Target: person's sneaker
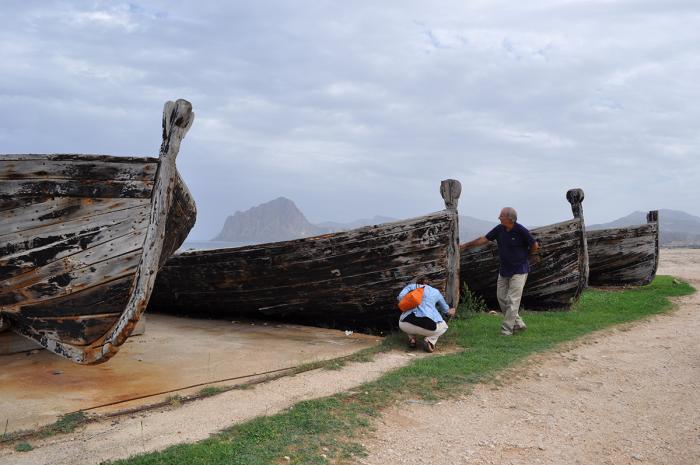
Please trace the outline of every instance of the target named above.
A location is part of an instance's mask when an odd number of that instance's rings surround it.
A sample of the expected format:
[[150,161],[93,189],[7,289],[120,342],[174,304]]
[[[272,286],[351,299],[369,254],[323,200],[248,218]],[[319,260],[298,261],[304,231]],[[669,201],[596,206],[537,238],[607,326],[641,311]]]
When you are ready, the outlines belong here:
[[527,330],[527,325],[522,325],[520,326],[516,326],[513,328],[513,332],[515,333],[519,332],[523,332]]
[[514,332],[503,329],[502,329],[500,333],[503,336],[512,336]]

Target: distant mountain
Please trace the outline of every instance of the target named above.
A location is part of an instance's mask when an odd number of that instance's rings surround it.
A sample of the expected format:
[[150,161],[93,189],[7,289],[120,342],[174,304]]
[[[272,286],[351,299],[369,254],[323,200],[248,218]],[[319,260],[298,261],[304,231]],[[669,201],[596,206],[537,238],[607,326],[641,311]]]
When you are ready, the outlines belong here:
[[[465,242],[484,235],[499,223],[478,219],[473,217],[460,215],[459,220],[460,238],[460,242]],[[370,225],[375,225],[399,220],[395,218],[383,216],[373,216],[375,217],[356,220],[348,223],[328,222],[317,223],[317,226],[327,230],[329,232],[336,232],[348,230]]]
[[[366,226],[398,221],[396,218],[378,215],[370,218],[364,218],[346,223],[336,222],[324,222],[316,224],[310,223],[292,200],[282,197],[249,209],[243,212],[239,211],[227,218],[221,232],[211,241],[223,241],[235,243],[239,245],[245,244],[282,241],[312,236],[322,234],[350,230]],[[485,234],[497,224],[496,222],[481,220],[473,217],[460,215],[460,242],[465,242]]]
[[233,215],[227,218],[221,232],[211,240],[250,243],[276,242],[312,236],[324,233],[328,231],[311,224],[291,200],[284,197],[280,197],[271,201],[249,209],[244,212],[238,211]]
[[496,222],[483,220],[468,216],[460,215],[459,218],[459,233],[460,243],[464,243],[485,235],[494,227],[499,223]]
[[[664,246],[679,247],[700,246],[700,217],[692,215],[682,211],[666,209],[661,209],[659,212],[660,234],[660,244]],[[591,230],[624,227],[646,223],[646,212],[636,211],[628,215],[608,223],[601,224],[587,225],[587,229]]]
[[371,218],[364,218],[347,223],[333,222],[326,222],[318,223],[315,225],[329,232],[337,232],[354,229],[366,226],[398,221],[396,218],[377,215]]

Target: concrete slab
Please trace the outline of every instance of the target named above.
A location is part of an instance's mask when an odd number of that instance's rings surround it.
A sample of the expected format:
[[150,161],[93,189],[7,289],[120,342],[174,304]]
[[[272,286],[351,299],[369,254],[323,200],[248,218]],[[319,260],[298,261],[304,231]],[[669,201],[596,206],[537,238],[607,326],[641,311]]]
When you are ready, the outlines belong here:
[[130,338],[118,355],[105,364],[93,366],[79,366],[45,351],[0,356],[0,421],[9,432],[36,428],[53,422],[61,415],[80,410],[103,413],[157,403],[172,395],[195,392],[208,384],[236,385],[268,373],[295,367],[310,362],[341,357],[378,343],[378,337],[340,331],[275,323],[187,319],[150,313],[146,335]]

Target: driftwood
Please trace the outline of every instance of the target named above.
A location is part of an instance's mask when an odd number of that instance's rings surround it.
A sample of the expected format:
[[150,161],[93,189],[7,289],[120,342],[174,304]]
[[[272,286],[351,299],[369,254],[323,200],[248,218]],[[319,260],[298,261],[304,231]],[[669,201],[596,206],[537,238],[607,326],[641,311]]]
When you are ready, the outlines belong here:
[[598,286],[646,285],[650,283],[655,276],[658,265],[659,255],[659,234],[658,211],[650,211],[647,215],[647,224],[629,227],[588,231],[587,235],[590,265],[589,285]]
[[426,275],[431,284],[447,294],[446,298],[454,302],[459,298],[456,283],[458,259],[456,209],[460,188],[458,181],[443,181],[441,190],[447,206],[446,210],[418,218],[296,240],[234,248],[192,251],[175,254],[167,262],[158,276],[149,308],[156,311],[202,316],[232,317],[239,315],[282,319],[303,323],[349,329],[382,329],[397,325],[398,315],[396,296],[402,287],[418,275]]
[[175,162],[179,147],[194,118],[189,102],[180,100],[165,103],[163,119],[163,140],[159,158],[144,158],[89,155],[0,155],[0,322],[0,326],[35,340],[45,348],[81,364],[101,363],[112,357],[130,334],[147,305],[156,275],[161,265],[180,245],[193,225],[196,214],[194,202],[176,170]]
[[[522,304],[531,309],[568,309],[577,300],[587,283],[588,269],[585,235],[585,228],[582,211],[583,191],[579,189],[573,189],[567,192],[567,200],[571,203],[574,219],[567,221],[533,229],[529,232],[540,241],[539,262],[532,264],[523,294]],[[467,285],[469,290],[484,298],[489,307],[497,309],[496,288],[499,267],[498,248],[494,242],[483,246],[468,249],[462,245],[461,258],[461,281]]]

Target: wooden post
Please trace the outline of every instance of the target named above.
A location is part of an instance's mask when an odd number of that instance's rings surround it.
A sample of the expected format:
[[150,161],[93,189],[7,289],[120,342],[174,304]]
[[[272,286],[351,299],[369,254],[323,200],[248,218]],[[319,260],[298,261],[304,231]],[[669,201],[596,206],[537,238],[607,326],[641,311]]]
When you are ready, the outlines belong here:
[[645,284],[649,284],[654,279],[656,272],[658,268],[659,258],[659,243],[660,227],[658,217],[658,210],[653,210],[648,212],[647,217],[647,224],[655,224],[655,256],[653,270]]
[[589,265],[587,241],[586,234],[585,223],[583,214],[582,203],[584,199],[584,193],[582,189],[575,188],[567,191],[566,196],[567,201],[571,204],[572,212],[575,218],[580,219],[581,223],[581,236],[580,238],[583,252],[580,261],[580,269],[584,279],[581,279],[581,285],[582,289],[588,286],[589,269]]
[[453,179],[449,179],[441,181],[440,191],[447,210],[452,214],[451,237],[447,250],[447,276],[445,292],[445,297],[446,301],[450,307],[456,307],[459,303],[460,281],[460,259],[459,236],[458,201],[461,194],[461,183]]

